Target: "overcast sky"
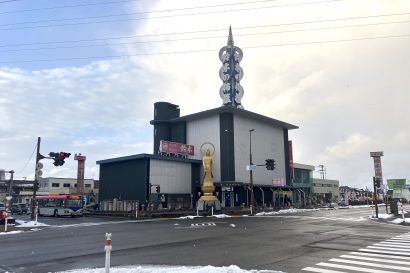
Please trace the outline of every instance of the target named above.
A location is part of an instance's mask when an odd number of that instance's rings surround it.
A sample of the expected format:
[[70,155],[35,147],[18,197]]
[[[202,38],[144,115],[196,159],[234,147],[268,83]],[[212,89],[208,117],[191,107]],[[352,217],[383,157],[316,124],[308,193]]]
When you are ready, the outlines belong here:
[[242,101],[245,109],[299,126],[297,130],[290,131],[289,137],[293,141],[295,163],[326,166],[328,178],[340,180],[340,184],[363,188],[369,186],[374,172],[370,151],[384,151],[382,165],[384,178],[410,178],[410,124],[409,120],[410,88],[410,2],[406,0],[298,0],[254,1],[249,0],[173,1],[133,0],[41,1],[16,0],[0,2],[0,169],[16,170],[15,178],[33,178],[35,157],[31,157],[38,137],[42,136],[41,153],[65,151],[73,154],[63,167],[54,167],[51,160],[44,160],[44,176],[76,177],[76,163],[73,159],[74,152],[87,155],[85,178],[99,178],[98,160],[141,153],[152,153],[153,127],[148,123],[153,117],[153,102],[166,101],[179,105],[184,115],[221,106],[218,50],[227,43],[228,27],[232,25],[235,45],[242,48],[244,55],[241,65],[245,73],[241,83],[245,92]]

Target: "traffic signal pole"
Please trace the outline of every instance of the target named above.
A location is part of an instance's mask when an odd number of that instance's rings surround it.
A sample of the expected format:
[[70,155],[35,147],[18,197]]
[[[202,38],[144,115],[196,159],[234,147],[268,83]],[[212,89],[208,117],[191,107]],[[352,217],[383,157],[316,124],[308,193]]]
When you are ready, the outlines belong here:
[[373,198],[375,206],[376,216],[377,219],[378,217],[378,211],[377,196],[376,183],[375,179],[373,183],[374,189],[374,193]]
[[31,215],[30,219],[33,221],[35,218],[35,200],[37,192],[38,185],[37,170],[37,166],[41,158],[40,155],[40,149],[41,137],[38,137],[37,146],[36,160],[35,169],[35,177],[33,187],[33,197],[31,203]]
[[[250,170],[250,189],[251,193],[250,200],[250,213],[252,217],[254,214],[254,199],[253,182],[253,172],[251,168]],[[253,165],[252,158],[252,134],[251,134],[254,130],[255,129],[250,129],[249,131],[250,149],[249,153],[250,161],[250,165]]]

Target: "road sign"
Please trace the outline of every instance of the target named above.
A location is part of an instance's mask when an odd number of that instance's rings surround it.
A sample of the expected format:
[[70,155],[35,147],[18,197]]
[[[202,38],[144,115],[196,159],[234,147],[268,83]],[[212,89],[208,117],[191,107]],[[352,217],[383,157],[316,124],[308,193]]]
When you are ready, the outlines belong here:
[[248,171],[252,171],[250,170],[255,171],[257,166],[255,165],[246,165],[246,170]]

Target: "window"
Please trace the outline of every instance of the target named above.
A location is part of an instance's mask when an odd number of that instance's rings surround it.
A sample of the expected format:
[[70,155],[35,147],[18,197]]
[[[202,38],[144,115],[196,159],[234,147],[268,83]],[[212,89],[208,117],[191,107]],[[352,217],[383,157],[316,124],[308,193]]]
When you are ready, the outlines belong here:
[[85,184],[85,188],[91,188],[91,184]]
[[58,183],[52,183],[52,187],[56,188],[60,187],[60,184]]
[[65,188],[70,188],[70,184],[68,183],[64,183],[63,186]]

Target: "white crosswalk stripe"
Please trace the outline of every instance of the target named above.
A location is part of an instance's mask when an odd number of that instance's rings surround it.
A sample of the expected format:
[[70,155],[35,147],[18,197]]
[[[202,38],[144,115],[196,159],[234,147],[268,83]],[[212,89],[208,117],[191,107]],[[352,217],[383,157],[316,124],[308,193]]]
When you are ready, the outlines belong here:
[[325,262],[321,262],[312,267],[306,267],[301,270],[305,271],[323,273],[339,273],[358,272],[381,273],[395,273],[410,272],[410,246],[408,241],[410,241],[410,233],[406,233],[378,243],[369,246],[347,254],[340,255],[338,258],[332,258]]

